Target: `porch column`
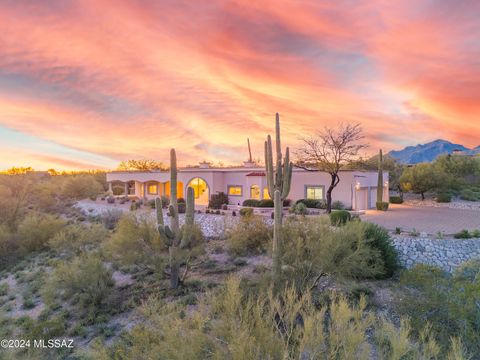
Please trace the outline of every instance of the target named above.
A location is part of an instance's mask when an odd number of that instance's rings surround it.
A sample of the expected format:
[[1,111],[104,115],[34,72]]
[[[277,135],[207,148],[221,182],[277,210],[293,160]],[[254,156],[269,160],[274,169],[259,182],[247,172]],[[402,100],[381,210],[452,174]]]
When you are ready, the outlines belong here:
[[112,183],[113,182],[108,182],[108,192],[111,194],[113,194]]
[[128,184],[126,181],[124,184],[124,195],[126,196],[130,195],[128,193]]
[[144,181],[143,186],[143,196],[146,201],[147,198],[147,185]]

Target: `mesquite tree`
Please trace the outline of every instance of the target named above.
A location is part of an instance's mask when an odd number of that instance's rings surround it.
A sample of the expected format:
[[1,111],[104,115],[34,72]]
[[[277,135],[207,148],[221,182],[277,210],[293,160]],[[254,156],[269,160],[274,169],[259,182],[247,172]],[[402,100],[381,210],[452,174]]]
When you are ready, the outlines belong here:
[[270,197],[274,200],[274,224],[272,258],[273,256],[273,271],[275,278],[279,277],[281,265],[280,260],[281,231],[282,219],[283,202],[286,198],[290,190],[292,173],[292,164],[289,159],[289,147],[286,148],[285,158],[282,159],[280,136],[280,128],[279,115],[277,112],[276,117],[276,166],[273,165],[273,154],[271,137],[269,134],[265,143],[265,162],[267,181],[268,192]]
[[349,163],[357,158],[360,151],[368,145],[357,142],[363,140],[362,129],[360,124],[349,124],[345,125],[341,124],[337,129],[326,127],[315,136],[303,139],[304,146],[296,151],[297,161],[296,165],[306,170],[315,171],[321,170],[329,173],[331,178],[330,184],[326,193],[327,207],[326,212],[331,213],[332,201],[332,193],[334,189],[340,181],[339,172]]
[[170,204],[168,209],[170,217],[170,226],[164,224],[162,208],[162,201],[160,197],[155,199],[157,223],[157,229],[165,244],[169,246],[170,278],[170,285],[172,289],[176,289],[180,282],[179,270],[180,266],[180,249],[188,246],[192,236],[192,229],[194,222],[194,190],[190,186],[187,190],[185,225],[181,233],[180,229],[178,212],[177,191],[177,173],[176,154],[174,149],[171,149],[170,156]]

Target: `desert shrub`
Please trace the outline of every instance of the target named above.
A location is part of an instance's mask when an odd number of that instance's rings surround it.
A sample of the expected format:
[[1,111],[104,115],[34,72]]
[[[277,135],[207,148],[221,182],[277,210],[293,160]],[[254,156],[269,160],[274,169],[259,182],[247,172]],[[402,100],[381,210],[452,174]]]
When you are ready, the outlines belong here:
[[288,207],[292,205],[292,200],[290,199],[284,199],[283,201],[283,205],[284,207]]
[[241,208],[239,211],[240,216],[249,217],[247,216],[252,216],[253,214],[253,209],[251,208]]
[[53,236],[48,242],[49,247],[59,253],[64,253],[68,255],[78,254],[88,249],[89,246],[98,245],[108,236],[108,232],[105,227],[99,224],[86,225],[78,224],[73,224],[65,227]]
[[261,216],[255,216],[242,216],[237,224],[227,231],[227,247],[230,254],[237,256],[253,255],[263,253],[266,251],[270,242],[272,229],[266,225],[266,224]]
[[404,295],[396,301],[400,302],[398,308],[401,314],[409,316],[412,320],[412,326],[415,333],[420,334],[426,322],[431,325],[440,346],[444,349],[452,336],[458,336],[475,358],[480,357],[480,321],[478,305],[480,301],[480,263],[477,259],[466,263],[461,266],[451,275],[436,267],[425,265],[418,265],[402,274],[400,281],[404,288]]
[[297,215],[306,215],[308,214],[308,210],[306,205],[302,202],[299,202],[292,206],[291,211],[293,213]]
[[19,241],[20,251],[24,254],[44,249],[48,241],[52,238],[64,227],[66,223],[64,220],[52,215],[43,213],[38,213],[34,212],[26,216],[20,223],[17,230]]
[[179,202],[177,205],[178,213],[181,214],[185,213],[186,211],[186,206],[185,202]]
[[[117,359],[148,359],[153,358],[177,360],[230,359],[311,359],[319,360],[336,359],[340,360],[369,359],[373,351],[372,341],[376,342],[375,350],[384,359],[423,359],[438,358],[438,347],[433,340],[417,339],[410,336],[408,321],[403,321],[397,326],[385,319],[379,319],[367,311],[365,298],[361,297],[357,305],[352,305],[343,297],[334,297],[320,308],[316,307],[309,292],[300,294],[290,287],[276,294],[271,291],[254,294],[245,293],[240,286],[240,280],[230,278],[220,291],[208,293],[193,310],[185,311],[187,305],[180,303],[166,304],[157,297],[152,297],[142,305],[139,311],[143,319],[122,338],[109,345],[95,343],[89,358],[98,360]],[[447,357],[461,359],[466,356],[459,341],[454,339],[456,346]],[[184,346],[187,338],[189,346]]]
[[348,211],[344,210],[335,210],[337,211],[333,211],[328,215],[330,216],[331,224],[334,226],[339,226],[344,225],[351,219],[351,215]]
[[389,203],[387,202],[376,202],[376,209],[380,211],[387,211],[389,206]]
[[130,206],[130,211],[134,211],[140,208],[141,207],[141,203],[136,201],[132,201],[131,205]]
[[228,204],[229,202],[228,196],[225,193],[221,192],[220,193],[214,194],[211,195],[209,201],[208,207],[212,209],[220,209],[223,204]]
[[145,267],[152,268],[158,271],[162,271],[165,263],[165,255],[161,253],[165,252],[166,248],[156,228],[155,220],[147,216],[137,216],[130,214],[126,214],[120,220],[113,235],[106,242],[104,248],[106,256],[112,261],[121,265],[130,265],[135,264]]
[[465,189],[461,191],[460,196],[461,199],[469,201],[478,201],[480,198],[479,194],[470,189]]
[[390,196],[389,201],[391,202],[389,203],[396,204],[402,204],[403,202],[402,198],[399,196]]
[[93,176],[89,175],[73,175],[75,176],[68,177],[65,181],[62,188],[62,196],[73,199],[82,199],[96,197],[101,193],[105,191],[101,183],[96,180]]
[[365,223],[363,227],[366,239],[369,246],[380,251],[383,264],[384,271],[381,277],[391,277],[394,273],[400,266],[398,254],[386,229],[378,225],[371,223]]
[[44,299],[47,304],[52,304],[59,299],[75,304],[79,310],[91,312],[96,312],[106,306],[113,291],[114,283],[112,276],[112,272],[106,268],[100,258],[93,254],[78,256],[72,261],[62,263],[56,267],[53,273],[48,279],[42,294]]
[[148,200],[147,204],[151,209],[155,209],[155,199],[152,199]]
[[260,200],[254,199],[247,199],[243,201],[242,206],[251,207],[258,207]]
[[326,202],[322,200],[310,199],[300,199],[296,201],[296,204],[302,203],[308,208],[318,208],[316,209],[326,208]]
[[111,195],[106,198],[107,202],[107,203],[112,204],[116,203],[115,202],[115,197]]
[[344,206],[343,202],[339,201],[334,201],[332,204],[332,209],[337,210],[341,210],[345,209],[345,204]]
[[14,264],[16,260],[19,255],[19,242],[18,235],[12,233],[6,225],[0,225],[0,270]]
[[455,234],[454,233],[454,238],[459,239],[468,239],[472,238],[472,236],[468,230],[464,229],[459,232]]
[[162,207],[164,208],[168,208],[168,207],[170,203],[170,199],[169,197],[165,195],[161,195],[160,197],[162,202]]
[[205,239],[200,225],[196,223],[194,223],[192,227],[187,227],[187,225],[183,225],[181,228],[181,235],[182,239],[184,238],[184,234],[187,230],[189,234],[189,238],[184,241],[182,246],[184,246],[187,248],[191,248],[189,249],[196,248],[200,251],[201,250],[197,247],[203,247],[204,241]]
[[259,207],[274,207],[274,204],[273,199],[263,199],[259,201],[258,206]]
[[331,275],[359,278],[377,277],[385,273],[381,251],[370,245],[371,240],[366,238],[366,223],[356,222],[350,222],[341,228],[331,229],[327,216],[317,218],[288,218],[284,225],[282,232],[283,245],[282,250],[282,262],[285,266],[284,274],[286,281],[293,283],[301,290],[309,288],[316,277],[323,273]]
[[436,202],[439,203],[447,203],[451,202],[451,195],[447,193],[438,193],[436,197]]
[[51,212],[55,210],[57,204],[57,200],[58,186],[60,185],[53,181],[43,181],[32,185],[31,192],[29,196],[29,204],[32,205],[34,209],[38,211]]
[[113,230],[119,221],[123,214],[123,211],[119,209],[107,209],[106,211],[102,212],[100,216],[100,220],[106,229],[111,230]]

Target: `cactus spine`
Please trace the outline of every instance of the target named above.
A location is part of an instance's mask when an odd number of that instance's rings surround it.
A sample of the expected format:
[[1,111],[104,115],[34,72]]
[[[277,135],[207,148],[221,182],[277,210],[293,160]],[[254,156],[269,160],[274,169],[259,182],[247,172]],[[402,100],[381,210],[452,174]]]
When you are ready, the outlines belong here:
[[179,283],[179,248],[187,246],[191,238],[191,233],[190,229],[194,222],[194,199],[193,188],[189,187],[187,191],[186,217],[183,235],[180,230],[178,213],[177,190],[177,173],[176,154],[174,149],[171,149],[170,156],[170,203],[169,208],[170,222],[170,226],[164,224],[162,200],[157,197],[155,201],[157,224],[157,229],[164,242],[169,246],[170,268],[170,286],[174,289],[178,287]]
[[273,161],[273,154],[271,136],[267,135],[267,141],[265,141],[265,160],[267,183],[269,196],[274,200],[274,225],[272,254],[273,260],[273,272],[276,279],[279,277],[281,268],[280,259],[281,234],[283,201],[287,197],[290,190],[292,173],[292,164],[289,159],[289,147],[286,148],[285,158],[282,159],[280,135],[280,127],[279,114],[276,112],[276,165],[274,170]]
[[379,152],[378,167],[378,173],[377,192],[377,203],[383,202],[383,156],[381,148]]

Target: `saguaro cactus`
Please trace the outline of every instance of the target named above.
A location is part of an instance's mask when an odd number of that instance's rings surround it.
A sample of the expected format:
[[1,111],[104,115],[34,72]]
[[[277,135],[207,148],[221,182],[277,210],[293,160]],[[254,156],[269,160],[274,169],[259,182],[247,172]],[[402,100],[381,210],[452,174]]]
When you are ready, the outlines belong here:
[[381,148],[379,152],[378,167],[378,173],[377,192],[377,203],[382,203],[383,201],[383,156]]
[[281,265],[280,262],[280,253],[281,235],[283,200],[285,200],[290,190],[292,173],[292,164],[289,159],[289,147],[286,148],[285,158],[282,159],[280,135],[280,127],[279,114],[276,112],[276,164],[275,169],[273,163],[273,156],[271,136],[269,134],[265,143],[265,160],[267,183],[269,196],[274,200],[274,222],[273,245],[273,268],[274,276],[279,277]]
[[176,154],[174,149],[171,149],[170,156],[170,203],[169,208],[170,222],[170,226],[164,224],[162,208],[162,199],[157,197],[155,201],[157,224],[157,229],[164,242],[169,246],[170,268],[170,282],[171,288],[177,288],[179,284],[179,248],[187,246],[190,242],[192,236],[191,231],[194,221],[194,197],[193,188],[189,187],[187,190],[187,199],[185,224],[182,235],[179,224],[177,193],[177,175]]

